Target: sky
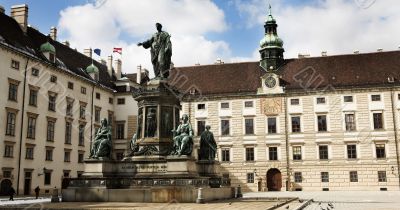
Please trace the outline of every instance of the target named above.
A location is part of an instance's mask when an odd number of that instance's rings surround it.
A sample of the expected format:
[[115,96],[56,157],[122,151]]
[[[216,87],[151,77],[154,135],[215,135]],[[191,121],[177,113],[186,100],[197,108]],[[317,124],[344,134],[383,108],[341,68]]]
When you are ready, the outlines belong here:
[[81,52],[86,48],[100,48],[102,52],[101,56],[94,59],[106,58],[112,54],[113,47],[123,47],[122,57],[114,53],[114,58],[121,58],[123,62],[122,69],[124,73],[135,73],[138,65],[151,70],[150,51],[137,46],[138,42],[144,41],[156,32],[155,23],[159,22],[163,24],[163,29],[172,35],[173,55],[172,60],[175,66],[184,66],[213,64],[218,58],[227,63],[236,62],[259,61],[259,42],[265,33],[263,27],[269,3],[272,7],[272,13],[278,24],[278,35],[284,40],[285,58],[296,58],[299,53],[320,56],[322,51],[327,51],[327,55],[349,54],[356,50],[362,53],[375,52],[379,47],[386,51],[399,50],[400,44],[400,1],[396,0],[0,0],[1,4],[9,15],[11,5],[28,4],[29,8],[28,23],[46,35],[52,26],[56,26],[58,30],[58,42],[68,40],[72,47]]

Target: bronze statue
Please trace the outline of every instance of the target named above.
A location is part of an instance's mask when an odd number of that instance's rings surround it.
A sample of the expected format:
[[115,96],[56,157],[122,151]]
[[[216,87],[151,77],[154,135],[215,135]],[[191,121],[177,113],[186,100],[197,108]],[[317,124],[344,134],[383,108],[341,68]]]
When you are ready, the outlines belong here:
[[172,51],[172,45],[170,39],[170,35],[166,32],[162,30],[162,26],[160,23],[156,23],[157,32],[148,40],[137,44],[138,46],[142,46],[146,49],[151,48],[150,53],[151,51],[151,63],[152,61],[155,77],[162,78],[167,78],[169,74],[169,68],[170,70]]
[[155,136],[157,129],[157,118],[156,109],[154,108],[149,108],[148,110],[146,122],[146,137],[155,137]]
[[171,154],[172,155],[191,155],[193,148],[193,132],[192,127],[189,121],[189,118],[187,114],[182,115],[182,122],[178,127],[176,131],[175,130],[171,131],[174,133],[174,141],[173,150]]
[[98,130],[95,136],[95,138],[92,145],[89,158],[95,159],[104,158],[111,158],[112,145],[111,134],[111,129],[108,125],[108,121],[105,117],[101,122],[101,126]]
[[217,149],[217,145],[212,132],[208,130],[210,130],[210,126],[208,124],[205,128],[206,130],[202,132],[200,139],[200,154],[199,159],[202,160],[214,160]]

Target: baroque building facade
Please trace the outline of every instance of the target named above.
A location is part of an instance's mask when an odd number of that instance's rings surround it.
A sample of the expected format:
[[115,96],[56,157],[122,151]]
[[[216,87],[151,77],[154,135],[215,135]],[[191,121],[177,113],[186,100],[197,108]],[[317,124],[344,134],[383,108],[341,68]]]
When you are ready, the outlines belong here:
[[[400,52],[396,51],[330,56],[284,59],[283,41],[278,37],[276,21],[270,12],[265,21],[265,34],[260,43],[260,62],[251,62],[175,67],[171,69],[168,84],[181,91],[181,114],[188,114],[195,132],[195,147],[198,148],[199,137],[206,125],[210,125],[218,145],[217,159],[221,162],[223,176],[231,178],[233,185],[241,185],[245,191],[306,190],[400,190],[398,130],[399,126],[400,94],[399,80]],[[35,187],[39,186],[44,194],[54,187],[62,188],[62,178],[80,176],[84,169],[83,159],[89,156],[90,143],[102,118],[108,118],[113,128],[114,159],[122,159],[137,126],[137,104],[132,97],[131,89],[148,81],[148,71],[139,67],[136,74],[121,74],[121,60],[109,56],[106,61],[93,61],[91,49],[86,49],[82,54],[71,48],[67,42],[57,42],[57,30],[52,28],[48,37],[28,25],[28,8],[25,4],[12,7],[10,17],[0,8],[0,56],[2,96],[0,117],[4,119],[0,124],[0,194],[4,194],[11,184],[22,194],[32,194]]]

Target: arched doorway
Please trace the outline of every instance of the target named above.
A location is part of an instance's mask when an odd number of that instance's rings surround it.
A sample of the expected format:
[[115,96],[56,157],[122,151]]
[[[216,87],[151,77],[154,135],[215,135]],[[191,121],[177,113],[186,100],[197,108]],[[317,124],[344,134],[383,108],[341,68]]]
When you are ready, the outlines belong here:
[[5,179],[1,181],[0,188],[0,195],[8,195],[9,189],[11,188],[12,184],[11,180],[7,179]]
[[281,173],[278,169],[274,168],[267,170],[267,187],[268,191],[280,191],[282,186],[282,178]]

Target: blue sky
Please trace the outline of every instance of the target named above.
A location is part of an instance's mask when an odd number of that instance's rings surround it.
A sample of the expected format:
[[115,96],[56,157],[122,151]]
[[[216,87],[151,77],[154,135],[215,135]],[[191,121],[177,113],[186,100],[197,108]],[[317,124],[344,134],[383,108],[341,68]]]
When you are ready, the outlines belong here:
[[297,53],[308,53],[312,56],[320,56],[321,51],[328,51],[328,55],[351,53],[355,50],[363,52],[372,52],[379,48],[386,50],[398,50],[400,43],[400,30],[398,26],[400,19],[400,1],[394,0],[379,1],[373,0],[213,0],[162,0],[156,1],[128,0],[86,0],[0,0],[0,4],[5,8],[8,15],[12,5],[25,3],[29,5],[29,24],[37,28],[43,33],[47,34],[51,26],[56,26],[59,30],[59,41],[69,40],[72,47],[81,51],[85,48],[102,48],[102,59],[111,53],[112,47],[123,47],[123,69],[126,73],[135,71],[137,65],[142,65],[150,69],[149,52],[136,46],[136,43],[149,37],[155,31],[154,23],[158,21],[163,23],[165,30],[171,33],[173,41],[173,62],[177,65],[209,64],[220,58],[227,62],[258,61],[258,44],[263,35],[263,22],[269,2],[272,6],[273,14],[278,23],[278,34],[284,40],[285,58],[297,57]]

